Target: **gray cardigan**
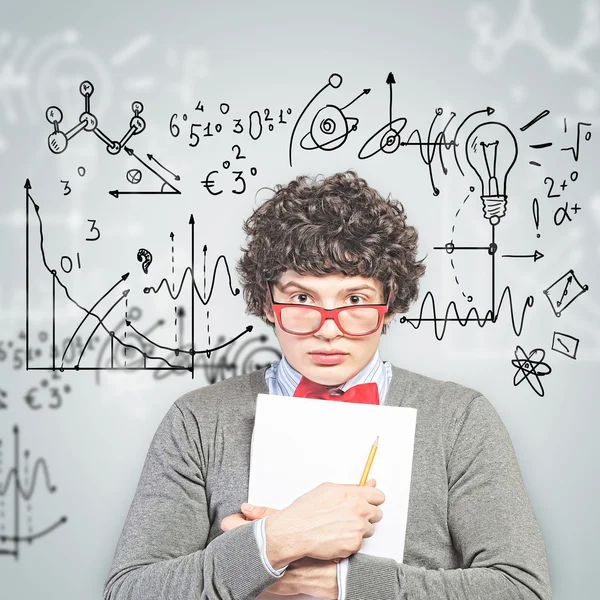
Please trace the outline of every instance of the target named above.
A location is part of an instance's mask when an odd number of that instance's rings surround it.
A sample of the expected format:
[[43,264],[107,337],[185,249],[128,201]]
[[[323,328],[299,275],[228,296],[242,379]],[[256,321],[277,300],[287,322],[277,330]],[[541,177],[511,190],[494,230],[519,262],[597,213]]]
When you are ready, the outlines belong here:
[[[384,404],[417,408],[416,432],[404,558],[404,562],[358,553],[349,557],[346,600],[550,600],[551,592],[544,542],[526,491],[510,437],[492,404],[477,392],[451,382],[442,382],[395,367]],[[104,590],[104,600],[130,600],[253,599],[277,580],[262,564],[251,522],[225,533],[219,527],[224,516],[239,512],[241,503],[247,500],[250,450],[257,393],[268,393],[263,369],[191,391],[177,400],[165,415],[151,443],[132,504],[124,525]]]

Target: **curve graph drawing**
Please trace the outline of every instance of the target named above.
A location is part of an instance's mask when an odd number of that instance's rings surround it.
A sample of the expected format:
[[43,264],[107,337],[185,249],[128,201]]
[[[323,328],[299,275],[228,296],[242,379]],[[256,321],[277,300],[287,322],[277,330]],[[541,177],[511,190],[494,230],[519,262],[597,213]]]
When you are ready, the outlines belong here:
[[[190,324],[191,334],[191,347],[185,347],[180,343],[173,345],[161,344],[155,341],[133,324],[134,319],[129,317],[128,300],[129,288],[123,289],[130,273],[122,274],[89,308],[77,301],[62,280],[57,269],[50,267],[44,248],[44,230],[39,206],[32,197],[30,179],[26,180],[25,186],[26,220],[26,370],[78,371],[119,370],[180,370],[189,372],[194,376],[197,355],[205,355],[208,359],[212,353],[235,342],[252,331],[252,326],[248,326],[229,340],[220,338],[218,344],[212,344],[210,336],[205,347],[198,347],[195,338],[195,316],[197,300],[205,307],[212,298],[217,270],[223,267],[227,274],[230,292],[234,297],[240,293],[239,289],[233,287],[230,269],[225,256],[219,256],[214,267],[210,289],[207,291],[206,262],[206,249],[204,245],[204,293],[200,290],[196,282],[195,269],[195,224],[194,215],[190,216],[191,247],[192,265],[185,269],[177,292],[173,281],[171,291],[165,278],[157,287],[148,287],[143,290],[145,294],[158,294],[164,286],[174,300],[182,295],[187,283],[190,288],[191,314]],[[62,294],[84,314],[61,354],[55,350],[52,354],[52,363],[48,365],[32,365],[29,360],[30,320],[30,231],[32,222],[37,224],[39,239],[39,251],[43,267],[42,272],[51,278],[51,327],[46,328],[51,332],[52,347],[56,348],[57,333],[56,328],[57,321],[56,314],[57,297]],[[82,364],[92,340],[98,341],[98,335],[103,335],[110,346],[110,356],[105,364]],[[85,328],[92,329],[73,364],[68,364],[65,358],[73,340],[82,335]],[[108,325],[110,317],[114,316],[116,307],[125,308],[125,328],[120,332]],[[121,365],[116,363],[116,350],[121,350],[126,358]],[[170,356],[187,357],[186,363],[181,364],[181,360],[173,361]],[[169,359],[162,355],[166,352],[170,354]]]
[[[19,559],[21,545],[25,543],[31,544],[50,533],[67,522],[67,516],[62,516],[52,523],[45,525],[42,529],[34,530],[33,520],[32,501],[37,486],[44,485],[48,493],[55,493],[57,489],[52,483],[47,463],[43,458],[39,458],[31,465],[30,451],[27,449],[21,454],[19,429],[16,424],[13,428],[14,446],[14,462],[5,475],[0,470],[0,506],[3,517],[0,521],[0,556],[13,556],[15,560]],[[8,531],[4,520],[9,521],[9,511],[12,518],[12,530]],[[0,458],[3,458],[4,450],[3,441],[0,437]],[[22,511],[24,505],[26,510]]]

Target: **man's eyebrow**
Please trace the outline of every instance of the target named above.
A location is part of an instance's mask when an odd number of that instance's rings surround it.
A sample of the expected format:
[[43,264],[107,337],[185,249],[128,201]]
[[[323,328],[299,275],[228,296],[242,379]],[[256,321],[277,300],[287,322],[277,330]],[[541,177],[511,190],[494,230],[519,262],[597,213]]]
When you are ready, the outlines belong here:
[[306,291],[314,291],[300,283],[293,280],[291,280],[286,283],[280,286],[282,291],[286,291],[288,288],[293,287]]
[[[357,284],[357,285],[341,289],[339,292],[340,294],[368,290],[376,293],[377,291],[373,286],[366,284]],[[315,293],[313,289],[293,280],[288,281],[288,282],[281,286],[281,291],[286,291],[288,288],[293,287],[306,291]]]

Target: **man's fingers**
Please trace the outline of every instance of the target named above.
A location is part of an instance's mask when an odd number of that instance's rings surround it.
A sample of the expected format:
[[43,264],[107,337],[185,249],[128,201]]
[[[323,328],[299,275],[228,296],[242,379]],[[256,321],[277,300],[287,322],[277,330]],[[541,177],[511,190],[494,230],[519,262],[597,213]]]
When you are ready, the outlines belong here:
[[383,516],[383,511],[378,507],[374,507],[373,509],[373,513],[370,519],[368,520],[372,523],[376,523],[382,520]]
[[254,506],[244,502],[241,506],[242,513],[249,519],[258,519],[275,514],[279,510],[268,507],[264,507]]
[[235,528],[248,522],[244,515],[240,513],[236,513],[228,516],[222,519],[221,524],[221,529],[225,532]]

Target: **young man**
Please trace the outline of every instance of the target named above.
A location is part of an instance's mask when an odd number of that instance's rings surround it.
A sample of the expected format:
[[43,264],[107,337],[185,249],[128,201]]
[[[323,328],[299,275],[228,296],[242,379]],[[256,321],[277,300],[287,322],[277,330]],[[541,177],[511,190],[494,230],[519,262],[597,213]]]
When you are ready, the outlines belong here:
[[[105,587],[104,600],[217,598],[238,600],[255,598],[263,592],[285,595],[303,593],[313,597],[352,600],[551,599],[544,543],[524,486],[509,435],[491,404],[477,392],[454,383],[437,381],[382,362],[378,350],[379,339],[394,314],[405,312],[416,297],[424,266],[416,260],[417,234],[407,223],[401,203],[384,199],[352,171],[315,181],[303,176],[276,191],[243,225],[249,240],[238,266],[248,311],[273,325],[284,356],[264,369],[188,393],[175,402],[159,426],[151,445]],[[418,409],[404,558],[403,563],[356,552],[385,516],[385,494],[372,479],[367,486],[326,483],[308,491],[283,510],[242,506],[247,497],[251,438],[258,392],[411,407]]]

